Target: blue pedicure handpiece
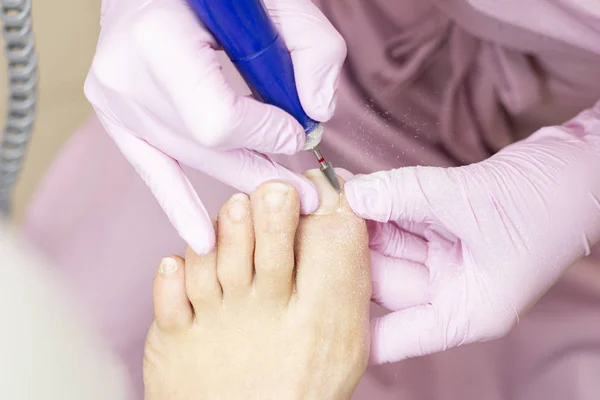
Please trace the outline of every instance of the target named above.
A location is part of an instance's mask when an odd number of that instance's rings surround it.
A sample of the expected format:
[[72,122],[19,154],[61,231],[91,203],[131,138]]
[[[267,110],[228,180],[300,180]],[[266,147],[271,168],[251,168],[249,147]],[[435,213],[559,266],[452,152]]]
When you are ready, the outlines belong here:
[[307,135],[305,150],[311,150],[319,162],[321,172],[336,191],[341,194],[341,188],[336,174],[331,164],[325,160],[318,147],[324,132],[323,125],[309,117],[301,106],[295,81],[293,66],[290,54],[277,29],[271,20],[262,0],[187,0],[191,7],[234,64],[256,98],[268,104],[276,106],[291,114],[304,128]]

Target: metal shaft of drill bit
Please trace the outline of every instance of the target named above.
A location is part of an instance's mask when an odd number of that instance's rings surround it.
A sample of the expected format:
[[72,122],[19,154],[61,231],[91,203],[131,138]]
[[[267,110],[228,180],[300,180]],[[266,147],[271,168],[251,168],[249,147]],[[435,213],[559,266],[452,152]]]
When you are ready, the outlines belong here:
[[312,151],[320,165],[320,170],[331,186],[335,189],[337,193],[341,193],[341,187],[336,173],[331,163],[327,162],[321,153],[317,146],[311,150]]

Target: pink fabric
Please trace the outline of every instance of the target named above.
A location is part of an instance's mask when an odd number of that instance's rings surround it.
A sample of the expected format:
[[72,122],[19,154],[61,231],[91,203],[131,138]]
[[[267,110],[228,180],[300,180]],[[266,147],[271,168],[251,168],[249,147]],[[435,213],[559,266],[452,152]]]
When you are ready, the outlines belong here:
[[[322,0],[321,7],[348,41],[349,57],[340,87],[338,112],[330,124],[322,149],[335,165],[360,173],[416,164],[450,166],[482,160],[509,143],[526,136],[542,126],[561,123],[600,99],[600,19],[568,0],[535,0],[536,30],[520,27],[519,16],[527,11],[512,0],[503,3],[515,6],[496,19],[490,16],[493,0],[396,1],[388,0]],[[163,254],[182,252],[183,244],[142,181],[120,154],[94,118],[71,141],[50,172],[32,205],[26,228],[28,235],[49,255],[95,317],[102,330],[129,365],[133,382],[141,389],[141,360],[145,331],[152,318],[150,287],[156,265]],[[444,353],[369,369],[355,395],[356,399],[596,399],[600,390],[597,374],[600,366],[600,261],[592,256],[581,261],[545,296],[508,337],[501,340],[459,348]],[[201,173],[189,171],[189,177],[212,215],[233,191]],[[278,159],[298,171],[314,167],[314,160],[307,154]],[[551,35],[567,26],[580,26],[582,35]]]

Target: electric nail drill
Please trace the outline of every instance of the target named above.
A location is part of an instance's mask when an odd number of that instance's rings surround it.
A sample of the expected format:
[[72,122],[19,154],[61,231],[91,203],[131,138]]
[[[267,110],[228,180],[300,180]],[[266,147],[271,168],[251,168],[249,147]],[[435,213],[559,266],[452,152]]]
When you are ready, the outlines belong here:
[[324,132],[323,125],[309,117],[302,108],[298,95],[291,56],[277,29],[271,20],[262,0],[187,0],[191,7],[231,60],[257,99],[266,103],[280,108],[292,115],[303,127],[307,135],[305,150],[312,150],[320,165],[320,170],[336,192],[341,193],[340,183],[331,164],[325,160],[318,147]]

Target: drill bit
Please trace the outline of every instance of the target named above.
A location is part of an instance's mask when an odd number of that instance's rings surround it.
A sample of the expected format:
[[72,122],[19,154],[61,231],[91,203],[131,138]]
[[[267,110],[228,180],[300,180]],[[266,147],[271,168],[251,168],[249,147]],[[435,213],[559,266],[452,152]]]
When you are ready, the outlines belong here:
[[336,191],[339,195],[342,192],[338,177],[337,176],[333,167],[330,163],[325,160],[318,147],[313,147],[312,151],[320,165],[320,170],[326,179],[329,183]]

